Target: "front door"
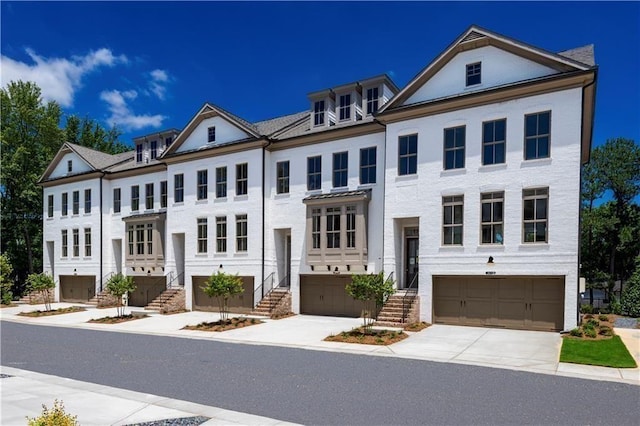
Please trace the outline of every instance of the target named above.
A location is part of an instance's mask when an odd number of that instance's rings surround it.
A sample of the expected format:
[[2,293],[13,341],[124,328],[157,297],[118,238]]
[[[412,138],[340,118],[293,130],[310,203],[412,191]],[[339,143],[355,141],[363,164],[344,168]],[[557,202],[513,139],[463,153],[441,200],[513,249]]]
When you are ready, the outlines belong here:
[[286,261],[285,270],[285,281],[284,285],[288,287],[290,287],[291,274],[291,236],[290,234],[286,236],[286,250],[285,263]]
[[406,236],[405,253],[406,253],[405,260],[405,277],[404,288],[409,288],[412,284],[412,288],[417,288],[418,282],[418,262],[419,238],[411,236],[412,237]]

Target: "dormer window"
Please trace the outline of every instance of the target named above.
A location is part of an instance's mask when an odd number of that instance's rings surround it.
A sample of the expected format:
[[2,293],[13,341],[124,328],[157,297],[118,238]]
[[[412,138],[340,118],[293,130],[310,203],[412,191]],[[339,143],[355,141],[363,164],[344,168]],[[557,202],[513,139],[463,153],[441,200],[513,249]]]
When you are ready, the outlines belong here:
[[167,148],[171,145],[172,141],[172,138],[171,137],[167,137],[166,139],[165,137],[165,147],[167,147]]
[[377,112],[379,105],[379,88],[377,87],[367,89],[367,116]]
[[322,101],[318,101],[314,102],[314,126],[319,126],[324,125],[325,115],[325,102],[323,99]]
[[67,165],[68,174],[69,173],[71,173],[73,169],[73,164],[72,160],[68,160]]
[[215,126],[213,126],[208,128],[208,143],[210,143],[215,142],[216,134],[216,130]]
[[143,160],[143,144],[141,143],[136,145],[136,161],[137,163],[141,163]]
[[150,142],[150,158],[152,159],[156,159],[157,157],[157,141],[155,140]]
[[351,119],[351,94],[347,94],[339,96],[339,117],[340,121],[348,120]]
[[476,63],[466,65],[466,86],[477,85],[481,83],[481,61]]

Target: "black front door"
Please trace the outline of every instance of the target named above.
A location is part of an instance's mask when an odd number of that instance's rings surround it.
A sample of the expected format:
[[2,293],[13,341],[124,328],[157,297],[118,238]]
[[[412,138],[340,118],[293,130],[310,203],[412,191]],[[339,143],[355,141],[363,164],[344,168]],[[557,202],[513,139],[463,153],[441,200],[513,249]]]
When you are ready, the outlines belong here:
[[[404,287],[407,288],[413,283],[413,288],[417,288],[417,277],[419,269],[418,267],[419,243],[419,238],[415,237],[407,237],[406,240],[405,254],[406,252],[405,261],[405,278]],[[415,278],[415,283],[412,282]]]

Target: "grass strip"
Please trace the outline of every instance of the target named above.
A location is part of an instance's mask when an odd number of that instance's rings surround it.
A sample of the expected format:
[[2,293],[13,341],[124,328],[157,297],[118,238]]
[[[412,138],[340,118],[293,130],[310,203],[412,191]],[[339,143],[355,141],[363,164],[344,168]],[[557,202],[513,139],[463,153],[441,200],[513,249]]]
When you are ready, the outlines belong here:
[[560,362],[601,366],[619,368],[635,368],[637,365],[619,336],[614,336],[610,339],[598,340],[592,340],[565,338],[563,342],[560,357]]

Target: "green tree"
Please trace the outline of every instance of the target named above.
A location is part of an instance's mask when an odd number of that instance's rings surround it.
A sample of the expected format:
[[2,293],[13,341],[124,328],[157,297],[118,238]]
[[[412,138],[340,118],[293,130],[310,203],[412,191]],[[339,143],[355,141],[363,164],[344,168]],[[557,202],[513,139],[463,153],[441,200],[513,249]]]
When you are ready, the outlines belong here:
[[636,318],[640,317],[640,255],[636,259],[636,267],[634,272],[630,279],[628,280],[627,285],[621,297],[620,306],[622,313]]
[[108,293],[116,298],[116,302],[117,316],[121,317],[125,315],[125,307],[122,300],[124,295],[127,294],[132,293],[136,288],[133,277],[124,275],[120,273],[111,276],[108,280],[105,287],[107,292]]
[[244,290],[242,279],[237,274],[233,275],[218,271],[210,276],[205,282],[205,285],[200,288],[211,298],[217,298],[221,322],[226,322],[229,316],[228,303],[229,298],[245,291]]
[[59,127],[62,110],[55,102],[44,103],[41,98],[41,90],[32,82],[10,82],[6,89],[0,89],[0,97],[1,119],[0,134],[2,169],[0,176],[2,242],[1,249],[8,257],[20,282],[24,282],[27,275],[42,270],[42,192],[37,183],[44,170],[61,145],[62,133]]
[[346,292],[355,299],[364,302],[364,308],[362,313],[363,321],[363,326],[365,333],[369,333],[379,310],[382,306],[384,302],[394,291],[393,280],[389,278],[385,280],[383,270],[377,274],[356,274],[352,275],[352,282],[346,285]]
[[[640,147],[632,140],[622,138],[608,139],[605,144],[594,149],[591,156],[591,161],[583,168],[582,205],[582,259],[583,273],[591,285],[598,280],[606,280],[610,289],[616,279],[623,282],[630,277],[633,270],[633,260],[638,252],[637,233],[640,228],[640,218],[637,204],[633,201],[640,193]],[[604,205],[594,207],[597,201],[607,196],[611,196],[612,200]],[[602,264],[602,259],[606,259],[606,265]]]
[[34,274],[30,274],[27,279],[27,283],[29,291],[39,293],[42,297],[45,307],[46,312],[51,310],[51,298],[52,292],[55,288],[55,283],[52,276],[48,274],[43,272],[43,273]]
[[121,135],[120,129],[113,127],[107,130],[94,120],[86,116],[82,119],[75,115],[71,115],[67,117],[64,131],[65,141],[87,147],[93,149],[111,154],[115,154],[125,152],[132,149],[118,140]]
[[13,294],[11,290],[12,286],[11,274],[13,269],[7,257],[3,253],[0,257],[0,290],[1,294],[0,296],[2,304],[8,305],[11,304]]

